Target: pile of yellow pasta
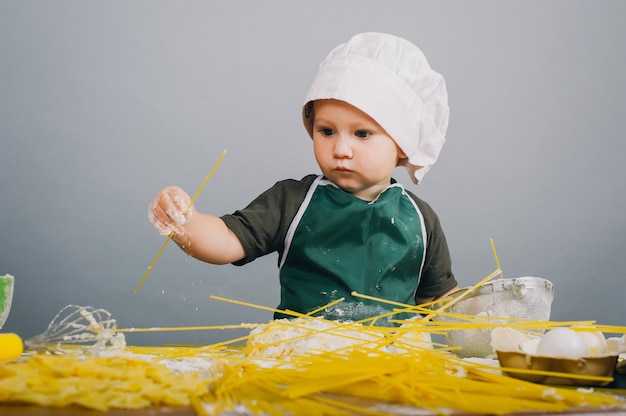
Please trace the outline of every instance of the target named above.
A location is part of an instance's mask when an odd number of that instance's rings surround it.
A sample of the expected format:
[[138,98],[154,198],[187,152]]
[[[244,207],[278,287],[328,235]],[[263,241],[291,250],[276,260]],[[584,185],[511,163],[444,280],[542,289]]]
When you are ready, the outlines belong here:
[[207,393],[208,383],[200,374],[176,372],[169,369],[165,366],[146,359],[123,356],[99,357],[86,356],[77,351],[66,354],[57,354],[43,353],[22,357],[21,359],[6,363],[0,363],[0,402],[18,402],[57,407],[72,405],[72,404],[103,411],[110,409],[139,409],[153,405],[186,406],[191,404],[192,400]]
[[[481,323],[477,317],[465,316],[466,324],[454,324],[433,322],[419,315],[428,311],[412,306],[416,318],[394,328],[372,326],[372,322],[336,322],[294,313],[297,319],[275,321],[253,330],[247,346],[236,347],[228,346],[243,338],[202,347],[127,347],[122,351],[94,356],[88,350],[79,348],[63,354],[40,353],[23,355],[20,359],[0,364],[0,412],[2,403],[26,403],[48,406],[78,405],[103,411],[110,409],[138,409],[156,405],[191,406],[198,415],[218,415],[235,410],[257,415],[378,415],[401,414],[417,408],[439,415],[459,412],[483,414],[506,414],[531,411],[560,412],[574,408],[601,409],[626,408],[626,403],[617,396],[592,389],[560,388],[531,383],[501,375],[497,368],[479,361],[460,359],[445,346],[431,343],[429,335],[463,327],[482,327],[493,324]],[[523,321],[510,323],[511,327],[548,328],[559,323]],[[200,370],[172,366],[187,360],[211,363]],[[626,328],[597,327],[624,332]]]
[[[103,411],[109,409],[138,409],[156,405],[179,406],[192,406],[198,415],[218,415],[230,410],[245,408],[248,413],[259,415],[352,415],[356,414],[383,415],[414,407],[425,409],[435,414],[448,414],[455,411],[477,413],[504,414],[525,411],[560,412],[577,407],[608,408],[625,407],[626,403],[611,395],[588,390],[550,387],[526,382],[501,375],[490,366],[458,358],[443,348],[431,348],[421,339],[415,344],[403,341],[413,328],[398,336],[383,328],[325,321],[324,329],[311,329],[309,334],[303,332],[302,318],[293,321],[301,338],[327,332],[330,337],[351,336],[351,342],[340,348],[328,351],[312,350],[288,357],[266,357],[255,354],[244,354],[241,348],[227,348],[217,345],[203,347],[155,348],[129,347],[119,355],[94,357],[79,351],[62,354],[39,353],[0,365],[0,402],[20,402],[48,406],[78,405]],[[166,362],[183,362],[191,359],[211,360],[210,371],[180,371],[167,366]],[[359,330],[367,333],[360,342],[353,334]],[[289,326],[288,321],[267,324]],[[258,352],[258,342],[253,350]]]
[[454,359],[448,354],[426,349],[410,354],[396,354],[357,348],[349,353],[343,352],[318,353],[314,356],[302,357],[276,367],[267,367],[262,363],[246,360],[224,364],[219,382],[214,385],[207,403],[212,403],[210,415],[234,408],[235,403],[243,405],[253,413],[275,415],[296,414],[318,415],[393,414],[392,408],[407,411],[409,407],[429,410],[434,414],[446,414],[456,411],[484,414],[506,414],[524,411],[561,412],[574,407],[593,407],[597,409],[606,406],[624,407],[624,403],[612,396],[591,391],[544,386],[525,382],[500,375],[480,365]]

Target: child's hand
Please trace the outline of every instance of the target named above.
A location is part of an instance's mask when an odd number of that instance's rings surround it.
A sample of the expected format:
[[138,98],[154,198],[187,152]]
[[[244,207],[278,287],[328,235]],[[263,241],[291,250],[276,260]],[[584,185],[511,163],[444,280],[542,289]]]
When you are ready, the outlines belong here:
[[191,218],[195,210],[193,206],[189,207],[191,199],[187,193],[178,187],[171,186],[163,189],[155,196],[149,205],[148,216],[150,222],[161,235],[165,236],[171,233],[182,235],[186,234],[184,226]]

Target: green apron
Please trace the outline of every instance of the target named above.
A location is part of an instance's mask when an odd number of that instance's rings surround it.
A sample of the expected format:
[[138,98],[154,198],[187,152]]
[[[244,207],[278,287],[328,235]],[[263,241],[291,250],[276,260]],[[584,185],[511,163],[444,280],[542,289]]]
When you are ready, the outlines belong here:
[[[415,304],[414,296],[418,285],[425,254],[425,232],[423,218],[414,201],[399,184],[393,183],[372,202],[367,202],[357,198],[320,176],[312,184],[288,231],[280,266],[281,300],[278,308],[307,313],[342,297],[346,300],[317,314],[328,319],[356,321],[391,311],[396,306],[351,296],[353,291],[363,294],[411,305]],[[285,316],[277,313],[276,318]],[[376,323],[385,325],[385,321]]]

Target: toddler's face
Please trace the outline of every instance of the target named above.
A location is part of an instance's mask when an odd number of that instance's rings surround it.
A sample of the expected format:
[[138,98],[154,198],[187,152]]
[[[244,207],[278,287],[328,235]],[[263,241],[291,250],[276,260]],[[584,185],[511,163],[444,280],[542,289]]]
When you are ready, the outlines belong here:
[[348,103],[337,100],[315,100],[313,111],[313,140],[315,157],[324,175],[346,191],[363,200],[370,201],[376,198],[391,182],[391,177],[399,159],[406,157],[394,141],[378,123],[365,113]]

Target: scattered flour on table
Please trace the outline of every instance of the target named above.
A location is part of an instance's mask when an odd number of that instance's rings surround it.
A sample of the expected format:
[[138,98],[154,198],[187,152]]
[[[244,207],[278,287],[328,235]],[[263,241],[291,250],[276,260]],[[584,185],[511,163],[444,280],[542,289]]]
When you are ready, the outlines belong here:
[[384,338],[382,334],[353,329],[353,326],[342,326],[340,322],[326,320],[297,318],[292,320],[286,319],[279,319],[271,323],[252,330],[245,351],[246,357],[281,359],[288,359],[292,357],[299,357],[310,354],[320,354],[324,352],[341,350],[359,345],[375,348]]

